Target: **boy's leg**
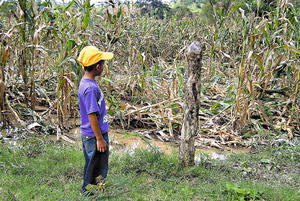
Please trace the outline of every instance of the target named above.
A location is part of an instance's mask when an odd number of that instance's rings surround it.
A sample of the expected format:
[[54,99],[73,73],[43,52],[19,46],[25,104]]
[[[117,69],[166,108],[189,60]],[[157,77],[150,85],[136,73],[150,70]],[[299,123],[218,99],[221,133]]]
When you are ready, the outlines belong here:
[[96,153],[96,137],[82,136],[83,152],[85,158],[84,173],[83,181],[83,185],[81,189],[81,192],[86,191],[86,186],[91,183],[93,170],[95,165],[94,161],[94,157]]
[[[84,155],[85,159],[84,174],[84,180],[83,185],[81,191],[85,191],[88,184],[97,184],[96,178],[100,176],[101,174],[101,178],[104,179],[106,178],[108,169],[108,163],[109,149],[108,147],[106,152],[98,152],[97,149],[97,145],[96,138],[94,137],[90,137],[82,136],[83,150]],[[106,141],[108,145],[109,144],[108,135],[109,134],[104,134],[103,137]]]
[[[108,145],[107,150],[104,152],[96,152],[95,160],[96,160],[95,164],[96,164],[94,168],[94,174],[93,176],[95,179],[92,184],[97,184],[103,182],[103,181],[107,176],[108,169],[109,153],[109,147]],[[104,139],[107,143],[109,146],[109,143],[108,134],[103,134],[103,137]]]

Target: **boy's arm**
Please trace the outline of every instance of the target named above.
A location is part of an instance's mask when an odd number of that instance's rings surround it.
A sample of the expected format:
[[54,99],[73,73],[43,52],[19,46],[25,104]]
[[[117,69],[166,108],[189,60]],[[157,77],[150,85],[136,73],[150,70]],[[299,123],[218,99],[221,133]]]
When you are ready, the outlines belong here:
[[107,149],[107,144],[103,137],[99,127],[98,121],[96,115],[96,113],[90,113],[92,114],[88,114],[89,121],[91,125],[93,131],[96,137],[97,141],[97,150],[100,152],[105,152]]

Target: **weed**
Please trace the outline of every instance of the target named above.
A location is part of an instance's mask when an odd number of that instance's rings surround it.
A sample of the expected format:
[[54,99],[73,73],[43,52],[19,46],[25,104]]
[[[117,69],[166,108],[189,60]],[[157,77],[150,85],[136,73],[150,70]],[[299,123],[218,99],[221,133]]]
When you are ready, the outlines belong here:
[[224,192],[227,201],[228,200],[237,200],[241,201],[252,200],[264,200],[262,196],[264,192],[258,191],[255,189],[247,188],[243,188],[230,183],[227,183]]

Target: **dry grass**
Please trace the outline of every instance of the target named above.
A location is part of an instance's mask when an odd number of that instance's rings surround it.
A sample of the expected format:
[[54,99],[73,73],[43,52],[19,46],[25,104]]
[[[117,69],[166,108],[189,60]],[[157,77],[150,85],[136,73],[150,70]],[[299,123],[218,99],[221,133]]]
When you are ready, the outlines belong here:
[[[59,120],[57,132],[62,129],[68,129],[67,120],[78,115],[78,105],[76,101],[78,83],[82,75],[81,67],[76,63],[76,57],[83,46],[90,44],[115,53],[115,59],[109,64],[104,76],[99,83],[106,93],[109,111],[113,125],[118,124],[124,128],[141,127],[156,129],[152,133],[163,140],[178,139],[182,118],[184,74],[186,64],[185,49],[194,40],[200,41],[206,48],[203,63],[202,101],[200,115],[201,128],[199,132],[198,144],[223,148],[227,146],[249,145],[243,139],[247,135],[274,135],[279,132],[284,132],[291,138],[298,136],[300,131],[299,124],[299,82],[300,78],[299,57],[299,23],[293,20],[294,7],[290,3],[282,2],[281,9],[262,17],[256,17],[251,14],[245,15],[241,9],[232,9],[229,16],[221,16],[215,25],[205,25],[197,15],[192,18],[159,20],[140,16],[134,7],[118,7],[99,10],[95,13],[91,12],[88,4],[79,4],[75,7],[54,8],[49,5],[39,10],[34,2],[33,9],[27,8],[33,18],[18,18],[24,12],[19,6],[15,14],[8,17],[0,16],[5,28],[1,30],[0,54],[1,58],[0,85],[0,107],[2,120],[7,110],[24,121],[41,121],[46,124],[47,115],[56,114]],[[44,105],[50,108],[42,114],[41,118],[28,118],[24,111],[31,111],[17,106],[25,102],[33,111],[37,105]],[[10,103],[6,102],[4,96]]]

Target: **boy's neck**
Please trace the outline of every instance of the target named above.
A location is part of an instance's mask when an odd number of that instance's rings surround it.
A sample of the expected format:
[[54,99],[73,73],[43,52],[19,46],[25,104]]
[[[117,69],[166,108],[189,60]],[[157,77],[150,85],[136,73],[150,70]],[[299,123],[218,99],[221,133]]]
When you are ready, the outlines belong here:
[[94,73],[86,71],[83,77],[87,79],[95,80],[96,76],[95,77]]

